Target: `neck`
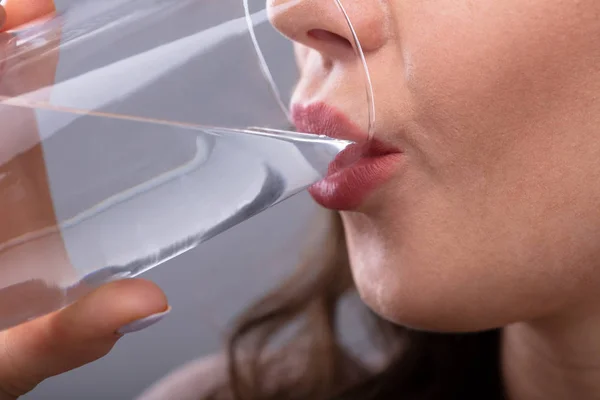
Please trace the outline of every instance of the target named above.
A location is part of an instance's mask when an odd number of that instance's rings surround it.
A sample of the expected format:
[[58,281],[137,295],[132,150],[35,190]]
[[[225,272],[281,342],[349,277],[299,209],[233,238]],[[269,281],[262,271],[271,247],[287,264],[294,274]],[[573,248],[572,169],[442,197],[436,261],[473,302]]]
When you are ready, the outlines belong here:
[[600,313],[573,314],[566,317],[534,322],[514,324],[504,328],[502,342],[502,368],[505,387],[509,400],[569,400],[573,399],[584,400],[600,398]]

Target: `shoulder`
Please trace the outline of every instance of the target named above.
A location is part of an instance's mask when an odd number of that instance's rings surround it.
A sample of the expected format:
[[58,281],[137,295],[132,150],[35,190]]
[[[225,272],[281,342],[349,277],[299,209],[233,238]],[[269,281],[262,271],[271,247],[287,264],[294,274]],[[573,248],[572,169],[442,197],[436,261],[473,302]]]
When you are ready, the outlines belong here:
[[[210,398],[215,390],[226,388],[229,380],[228,371],[228,360],[224,354],[217,354],[207,357],[201,358],[183,365],[155,383],[140,395],[136,400],[196,400],[206,398]],[[298,352],[284,353],[286,354],[270,353],[261,360],[273,361],[274,370],[269,368],[264,371],[267,375],[276,379],[268,379],[273,382],[279,382],[283,379],[290,379],[297,376],[301,370],[302,358]],[[220,390],[218,395],[228,397]],[[239,359],[244,360],[243,353]]]
[[[228,372],[228,361],[225,354],[218,354],[207,357],[201,358],[183,365],[155,383],[142,393],[136,400],[196,400],[211,397],[217,389],[227,388],[229,379]],[[270,377],[268,381],[274,383],[289,379],[298,378],[303,371],[302,367],[304,358],[303,353],[296,350],[281,353],[279,352],[270,352],[261,357],[262,362],[266,362],[272,366],[263,371]],[[220,398],[227,398],[227,394],[219,390]],[[242,353],[238,359],[243,361],[245,357]]]
[[[228,380],[228,364],[227,357],[223,354],[217,354],[212,356],[201,358],[183,365],[172,372],[157,382],[140,395],[136,400],[196,400],[210,397],[215,390],[227,387]],[[284,381],[298,379],[305,373],[305,353],[302,346],[295,346],[294,348],[282,353],[278,352],[267,354],[263,359],[271,362],[273,369],[267,368],[264,373],[270,378],[266,380],[274,384],[279,384]],[[375,371],[381,367],[378,358],[368,357],[365,363],[368,369]]]
[[192,361],[178,368],[168,375],[157,382],[140,395],[136,400],[197,400],[208,396],[215,390],[226,384],[227,380],[227,361],[225,355],[219,354]]

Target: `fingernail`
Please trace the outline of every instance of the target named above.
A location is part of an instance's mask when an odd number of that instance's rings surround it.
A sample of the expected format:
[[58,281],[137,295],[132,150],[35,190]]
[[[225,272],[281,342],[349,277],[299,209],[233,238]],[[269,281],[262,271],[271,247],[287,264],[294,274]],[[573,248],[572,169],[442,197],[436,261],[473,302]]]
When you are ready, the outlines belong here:
[[139,320],[134,321],[120,328],[117,332],[119,335],[123,335],[131,333],[140,331],[149,327],[159,322],[167,316],[171,310],[170,306],[166,311],[149,316]]

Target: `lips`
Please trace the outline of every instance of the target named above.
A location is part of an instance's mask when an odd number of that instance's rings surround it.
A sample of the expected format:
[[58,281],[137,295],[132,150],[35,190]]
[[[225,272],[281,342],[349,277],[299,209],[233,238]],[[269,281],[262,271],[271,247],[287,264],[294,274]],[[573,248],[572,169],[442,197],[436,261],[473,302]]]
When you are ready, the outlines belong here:
[[363,142],[367,140],[368,134],[352,123],[350,119],[342,113],[323,103],[317,103],[306,106],[294,105],[292,108],[292,119],[298,130],[304,133],[320,134],[328,136],[335,139],[341,139],[356,142]]
[[329,167],[327,176],[309,188],[310,195],[323,207],[336,210],[353,210],[360,207],[369,195],[388,180],[393,175],[398,163],[402,158],[402,153],[397,149],[387,146],[376,140],[367,142],[368,134],[352,123],[347,116],[324,104],[320,103],[304,107],[295,105],[292,109],[292,117],[298,130],[305,133],[322,134],[330,137],[358,142],[349,146],[336,157]]

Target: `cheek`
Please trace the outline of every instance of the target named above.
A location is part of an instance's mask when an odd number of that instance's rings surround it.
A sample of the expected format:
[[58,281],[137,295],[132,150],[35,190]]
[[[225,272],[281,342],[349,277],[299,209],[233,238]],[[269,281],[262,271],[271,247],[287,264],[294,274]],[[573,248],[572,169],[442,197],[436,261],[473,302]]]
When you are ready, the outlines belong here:
[[465,157],[487,158],[499,156],[522,138],[524,127],[563,111],[565,106],[589,97],[598,90],[597,61],[600,53],[592,38],[600,35],[600,24],[593,11],[600,7],[590,0],[584,0],[582,7],[573,7],[562,0],[532,1],[526,2],[511,0],[501,2],[481,1],[468,6],[466,1],[436,1],[410,2],[403,10],[401,25],[401,49],[406,68],[407,86],[411,94],[417,122],[426,133],[423,138],[439,153],[433,163],[461,159]]
[[[458,331],[488,329],[516,321],[548,315],[582,301],[597,302],[600,284],[597,262],[600,257],[600,186],[600,143],[597,139],[597,121],[589,122],[589,115],[600,115],[600,110],[589,108],[600,91],[597,61],[600,57],[600,49],[591,38],[600,36],[599,4],[594,0],[583,0],[575,7],[563,0],[489,1],[424,0],[403,2],[399,14],[399,43],[410,101],[410,127],[402,133],[409,167],[396,179],[374,196],[373,207],[362,213],[344,214],[353,274],[362,297],[376,312],[398,323],[431,330]],[[388,88],[399,84],[387,82]]]
[[600,277],[596,265],[600,255],[600,189],[593,182],[600,180],[600,144],[595,130],[582,129],[590,98],[598,93],[598,66],[590,61],[599,57],[591,38],[600,34],[597,21],[585,21],[566,10],[553,9],[563,2],[549,0],[543,6],[537,2],[480,2],[479,9],[462,9],[439,1],[408,2],[403,12],[401,49],[416,127],[407,133],[409,168],[377,196],[383,201],[364,214],[345,215],[353,271],[361,296],[377,312],[398,323],[431,330],[458,331],[488,329],[516,321],[547,315],[581,301],[597,300]]

